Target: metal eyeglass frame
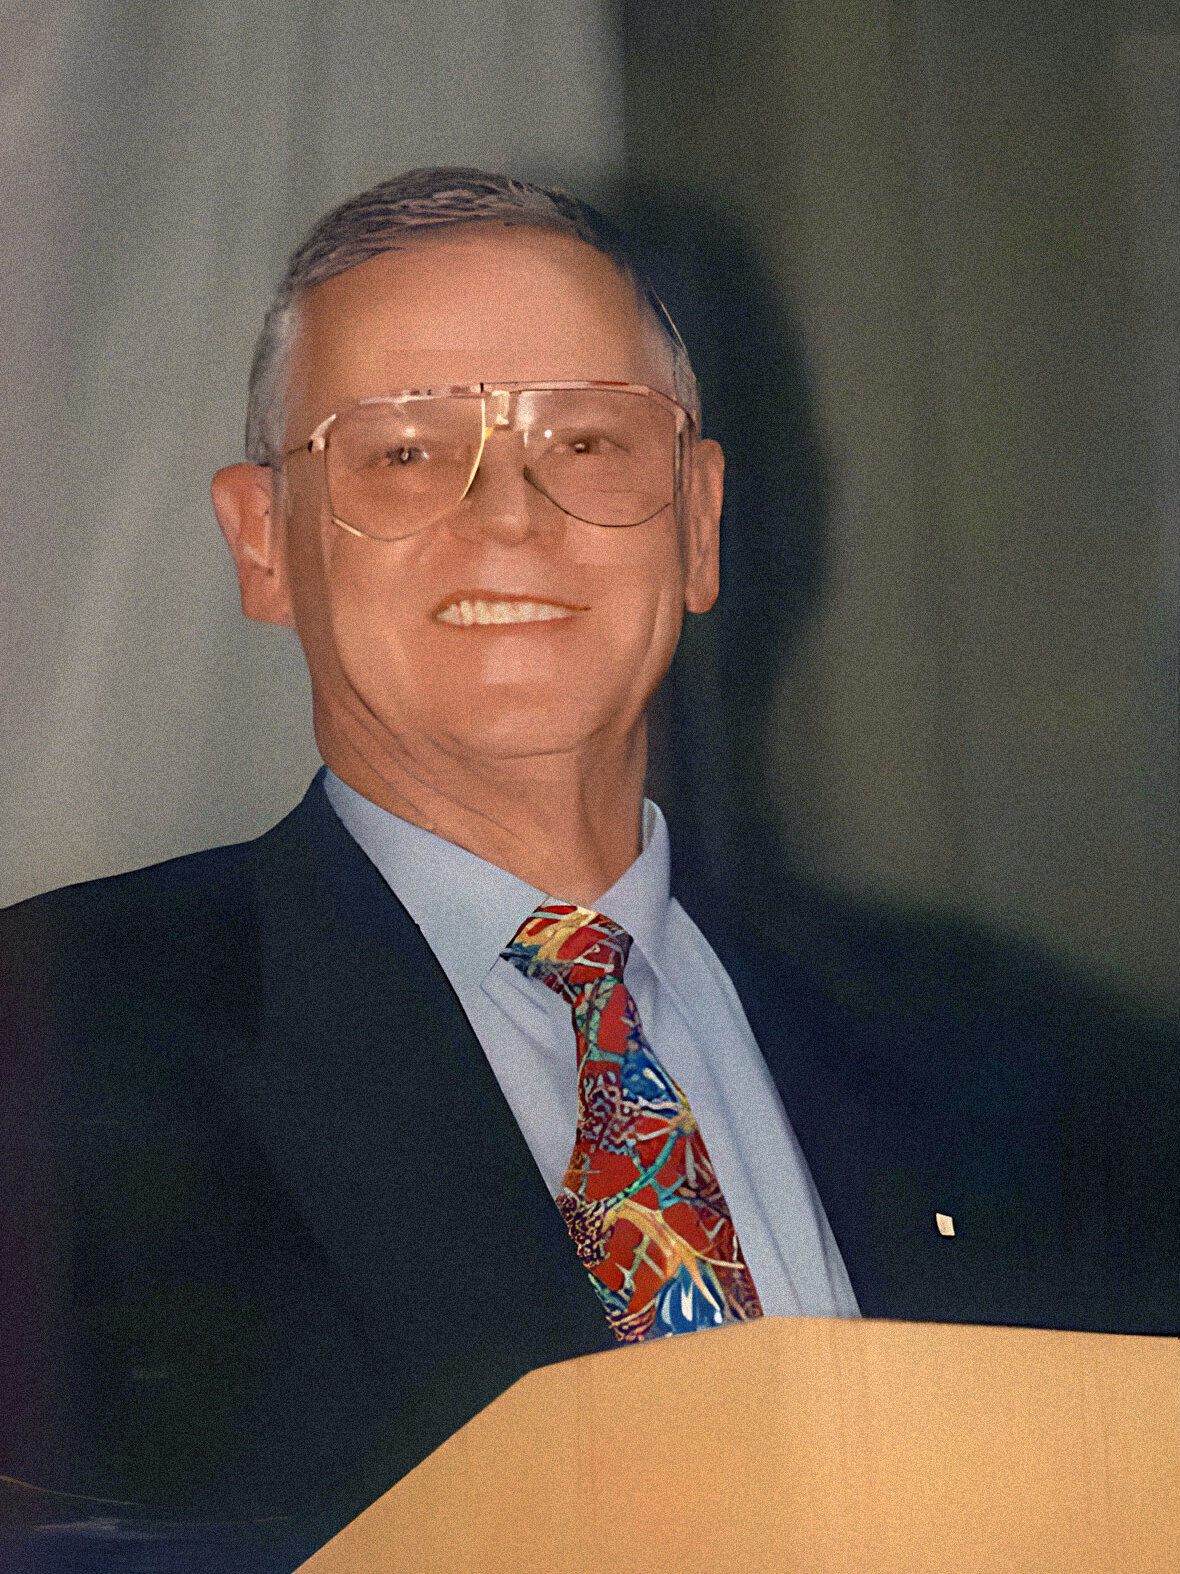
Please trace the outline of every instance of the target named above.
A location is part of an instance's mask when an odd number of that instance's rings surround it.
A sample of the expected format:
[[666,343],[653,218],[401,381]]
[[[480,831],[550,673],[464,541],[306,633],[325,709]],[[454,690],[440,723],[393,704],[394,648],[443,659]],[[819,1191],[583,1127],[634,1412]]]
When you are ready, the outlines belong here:
[[[327,481],[326,454],[332,427],[341,415],[362,406],[444,398],[479,398],[485,402],[481,441],[463,493],[453,506],[457,507],[467,497],[478,471],[488,439],[495,430],[510,426],[511,398],[524,393],[574,391],[613,391],[649,396],[672,410],[677,418],[673,499],[633,526],[599,526],[595,528],[637,528],[675,502],[680,492],[682,441],[686,428],[695,431],[699,422],[691,409],[673,397],[649,386],[609,380],[477,383],[404,390],[400,393],[369,396],[354,401],[324,418],[306,440],[282,452],[285,459],[304,452],[321,454],[325,493],[331,508],[331,490]],[[371,536],[332,512],[330,517],[336,525],[360,539],[382,541],[406,538]],[[568,517],[579,519],[555,501],[525,465],[523,474],[531,486]],[[430,527],[431,520],[410,534]]]

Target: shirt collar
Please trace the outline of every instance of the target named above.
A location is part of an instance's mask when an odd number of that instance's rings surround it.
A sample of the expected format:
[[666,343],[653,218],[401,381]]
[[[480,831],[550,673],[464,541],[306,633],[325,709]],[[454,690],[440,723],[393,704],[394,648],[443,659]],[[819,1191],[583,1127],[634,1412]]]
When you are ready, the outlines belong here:
[[659,974],[662,967],[670,892],[670,846],[666,822],[658,806],[650,800],[645,800],[643,811],[643,847],[639,856],[607,892],[599,898],[595,908],[626,930],[653,970]]
[[[323,786],[334,811],[415,921],[460,997],[478,988],[522,922],[545,898],[546,894],[482,858],[373,804],[325,768]],[[653,969],[660,970],[669,897],[670,860],[667,827],[659,807],[645,799],[643,813],[643,851],[596,905],[596,909],[626,929]]]

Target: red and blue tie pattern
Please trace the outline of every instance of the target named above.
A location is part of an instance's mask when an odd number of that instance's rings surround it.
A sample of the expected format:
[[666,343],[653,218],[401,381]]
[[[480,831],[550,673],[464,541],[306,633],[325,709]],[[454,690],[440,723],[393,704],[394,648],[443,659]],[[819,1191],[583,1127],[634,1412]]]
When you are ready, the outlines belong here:
[[536,908],[501,955],[528,977],[538,978],[570,1003],[577,1046],[578,1118],[575,1145],[557,1204],[618,1340],[626,1342],[761,1317],[761,1305],[704,1142],[684,1094],[658,1061],[646,1040],[634,1000],[622,979],[632,936],[603,915],[570,904],[549,901]]

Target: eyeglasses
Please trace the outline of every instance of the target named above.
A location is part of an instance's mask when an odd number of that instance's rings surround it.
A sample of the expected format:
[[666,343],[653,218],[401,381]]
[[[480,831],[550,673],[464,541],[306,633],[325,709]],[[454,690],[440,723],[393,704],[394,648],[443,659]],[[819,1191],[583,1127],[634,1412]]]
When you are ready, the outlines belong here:
[[524,479],[562,512],[582,522],[608,528],[634,528],[673,504],[679,479],[681,439],[694,422],[691,412],[669,396],[643,385],[601,382],[490,385],[482,383],[363,399],[323,420],[304,443],[285,451],[284,458],[306,451],[322,455],[328,501],[333,521],[354,535],[384,541],[402,539],[422,531],[459,506],[471,490],[490,437],[501,432],[515,434],[522,448]]

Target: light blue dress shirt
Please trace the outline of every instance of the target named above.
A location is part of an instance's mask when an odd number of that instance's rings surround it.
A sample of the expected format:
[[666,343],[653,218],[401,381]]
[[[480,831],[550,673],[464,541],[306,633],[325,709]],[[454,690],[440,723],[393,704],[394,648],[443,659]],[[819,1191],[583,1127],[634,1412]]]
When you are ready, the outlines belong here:
[[[705,1141],[766,1315],[859,1316],[854,1293],[810,1174],[734,988],[716,956],[683,908],[670,896],[669,841],[662,813],[648,800],[644,807],[644,848],[637,860],[595,905],[634,938],[625,973],[650,1046],[687,1097]],[[452,984],[551,1193],[558,1195],[574,1144],[577,1110],[574,1035],[569,1004],[538,980],[526,978],[498,955],[546,894],[477,856],[379,808],[327,771],[324,786],[333,809],[416,922]]]

